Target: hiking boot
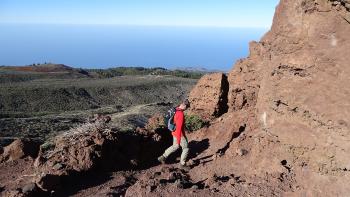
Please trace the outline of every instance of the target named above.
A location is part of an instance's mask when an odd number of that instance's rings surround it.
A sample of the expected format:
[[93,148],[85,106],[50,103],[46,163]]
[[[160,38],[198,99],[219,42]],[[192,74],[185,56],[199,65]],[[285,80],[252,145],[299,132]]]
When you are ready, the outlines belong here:
[[186,165],[181,164],[180,163],[179,168],[183,170],[188,171],[192,168],[191,167],[185,164]]
[[158,161],[163,164],[165,164],[165,162],[166,158],[162,155],[163,156],[158,157]]

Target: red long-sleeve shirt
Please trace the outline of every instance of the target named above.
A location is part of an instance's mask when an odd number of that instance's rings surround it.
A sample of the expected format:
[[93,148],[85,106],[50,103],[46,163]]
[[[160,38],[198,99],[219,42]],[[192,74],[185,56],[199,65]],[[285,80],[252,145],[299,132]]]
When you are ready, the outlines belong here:
[[178,108],[176,108],[176,112],[174,116],[174,122],[176,126],[176,130],[173,132],[172,133],[173,136],[176,137],[177,141],[177,144],[180,144],[181,140],[181,136],[185,136],[184,127],[185,122],[184,113],[182,109]]

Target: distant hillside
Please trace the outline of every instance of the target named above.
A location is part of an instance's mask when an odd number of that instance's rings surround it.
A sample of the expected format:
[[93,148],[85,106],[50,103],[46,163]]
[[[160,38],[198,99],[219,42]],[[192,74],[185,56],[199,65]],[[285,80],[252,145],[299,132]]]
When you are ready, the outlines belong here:
[[110,78],[118,76],[124,76],[147,75],[168,75],[185,78],[199,79],[201,77],[205,74],[211,72],[206,70],[193,70],[183,69],[170,70],[160,67],[149,68],[141,67],[119,67],[104,69],[90,69],[74,68],[66,65],[60,64],[44,63],[46,64],[36,64],[24,66],[0,66],[0,83],[13,82],[30,81],[28,80],[41,79],[54,78],[59,79],[82,78]]
[[226,70],[210,69],[205,68],[201,67],[176,67],[175,70],[178,70],[190,72],[194,72],[209,73],[228,73],[228,71]]
[[25,66],[0,66],[0,83],[12,82],[16,82],[27,81],[36,79],[57,78],[65,79],[68,78],[83,78],[90,77],[86,70],[73,68],[62,64],[54,64],[48,63],[50,64],[36,64]]
[[195,79],[182,78],[170,76],[158,76],[152,75],[142,76],[138,76],[125,76],[101,79],[95,78],[59,79],[44,79],[12,83],[3,83],[0,87],[0,118],[8,116],[5,114],[22,113],[26,114],[40,112],[52,112],[93,109],[99,108],[108,105],[121,106],[159,102],[172,102],[176,101],[183,95],[190,90],[197,80]]
[[31,74],[40,73],[77,73],[85,75],[88,73],[82,69],[78,69],[67,66],[63,64],[53,64],[49,63],[47,64],[36,64],[25,66],[0,66],[0,72],[2,73],[6,73],[6,70],[8,73],[12,73],[11,72],[15,74],[20,73],[33,73]]

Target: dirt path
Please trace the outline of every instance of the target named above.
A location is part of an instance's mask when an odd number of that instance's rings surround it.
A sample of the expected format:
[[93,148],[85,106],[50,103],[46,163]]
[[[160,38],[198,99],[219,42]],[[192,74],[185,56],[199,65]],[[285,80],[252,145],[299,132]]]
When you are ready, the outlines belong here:
[[114,122],[121,119],[125,118],[126,116],[135,115],[141,114],[141,109],[142,109],[148,106],[153,105],[151,104],[140,104],[142,105],[138,105],[130,107],[125,109],[125,111],[113,114],[110,115],[112,120],[110,121]]

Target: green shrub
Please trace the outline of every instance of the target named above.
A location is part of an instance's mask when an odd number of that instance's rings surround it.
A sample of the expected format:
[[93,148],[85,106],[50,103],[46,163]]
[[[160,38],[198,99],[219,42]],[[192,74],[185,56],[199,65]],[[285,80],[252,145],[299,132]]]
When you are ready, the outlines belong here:
[[51,141],[48,141],[44,143],[40,146],[43,152],[45,152],[49,150],[53,150],[55,148],[55,144]]
[[200,116],[196,115],[187,115],[186,113],[185,118],[185,126],[187,130],[187,131],[192,132],[200,129],[208,125],[208,122],[202,119]]

